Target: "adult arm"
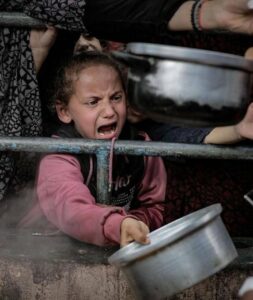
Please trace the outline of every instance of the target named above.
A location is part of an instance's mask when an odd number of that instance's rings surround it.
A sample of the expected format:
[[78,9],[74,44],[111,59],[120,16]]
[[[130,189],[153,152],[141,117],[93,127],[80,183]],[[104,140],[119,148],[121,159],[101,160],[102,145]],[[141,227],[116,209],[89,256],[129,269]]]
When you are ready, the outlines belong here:
[[[240,33],[253,34],[253,24],[252,20],[253,16],[253,1],[243,0],[213,0],[211,1],[204,1],[201,10],[201,23],[203,30],[226,30],[234,32]],[[168,26],[169,30],[175,31],[184,30],[192,30],[191,19],[190,19],[192,4],[193,6],[194,1],[187,1],[182,4],[169,21]]]
[[244,117],[238,124],[229,126],[219,127],[214,128],[204,139],[204,143],[209,144],[233,144],[241,141],[245,139],[253,139],[253,103],[251,103],[248,108],[246,113]]

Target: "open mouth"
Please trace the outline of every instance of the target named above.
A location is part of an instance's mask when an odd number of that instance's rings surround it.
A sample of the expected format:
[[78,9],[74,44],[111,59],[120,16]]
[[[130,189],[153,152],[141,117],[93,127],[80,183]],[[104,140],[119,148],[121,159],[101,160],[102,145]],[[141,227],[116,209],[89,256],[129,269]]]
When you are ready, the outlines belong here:
[[114,133],[116,131],[117,123],[118,122],[114,122],[114,123],[106,125],[100,126],[98,129],[98,133],[104,135],[106,135]]

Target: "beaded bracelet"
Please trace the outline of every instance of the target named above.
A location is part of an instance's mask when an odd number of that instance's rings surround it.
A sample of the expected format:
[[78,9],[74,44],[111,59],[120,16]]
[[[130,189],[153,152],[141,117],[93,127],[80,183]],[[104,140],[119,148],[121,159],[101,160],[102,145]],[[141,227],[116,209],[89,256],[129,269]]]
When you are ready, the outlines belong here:
[[199,32],[203,30],[200,21],[200,11],[203,4],[205,0],[195,0],[192,6],[191,13],[191,21],[192,27],[195,32]]

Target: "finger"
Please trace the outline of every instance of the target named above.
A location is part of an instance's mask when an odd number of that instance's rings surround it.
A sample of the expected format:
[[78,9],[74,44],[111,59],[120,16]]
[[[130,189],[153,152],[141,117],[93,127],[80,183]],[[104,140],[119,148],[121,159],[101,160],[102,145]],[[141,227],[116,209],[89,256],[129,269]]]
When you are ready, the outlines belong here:
[[244,55],[246,59],[253,59],[253,47],[251,47],[247,49]]
[[142,226],[141,225],[140,229],[135,229],[132,234],[133,239],[138,242],[142,244],[146,244],[150,243],[150,241],[147,235],[148,233],[148,231],[146,227]]
[[129,244],[135,240],[131,237],[133,236],[126,235],[122,235],[124,236],[121,236],[120,246],[123,247]]
[[252,101],[249,105],[249,109],[252,110],[253,110],[253,103]]
[[247,5],[249,9],[253,9],[253,0],[249,0]]
[[45,32],[45,36],[49,38],[49,37],[54,38],[56,38],[58,34],[58,30],[54,27],[52,26],[48,26],[46,31]]

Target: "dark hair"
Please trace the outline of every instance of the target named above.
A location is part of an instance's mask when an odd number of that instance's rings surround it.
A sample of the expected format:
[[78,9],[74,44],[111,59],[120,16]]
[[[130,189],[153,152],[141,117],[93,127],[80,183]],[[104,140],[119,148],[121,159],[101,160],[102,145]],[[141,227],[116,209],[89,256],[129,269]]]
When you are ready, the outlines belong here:
[[79,73],[86,68],[92,66],[104,65],[113,68],[118,74],[122,84],[124,91],[126,91],[124,74],[121,69],[121,67],[117,61],[113,59],[110,55],[97,51],[91,51],[89,52],[82,52],[74,55],[67,60],[58,71],[56,77],[54,87],[54,93],[52,101],[52,106],[54,106],[56,100],[61,102],[67,105],[70,98],[74,92],[74,86],[73,84],[78,77]]

